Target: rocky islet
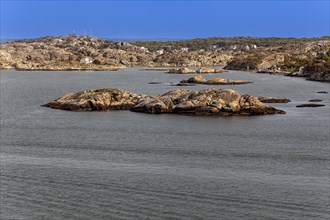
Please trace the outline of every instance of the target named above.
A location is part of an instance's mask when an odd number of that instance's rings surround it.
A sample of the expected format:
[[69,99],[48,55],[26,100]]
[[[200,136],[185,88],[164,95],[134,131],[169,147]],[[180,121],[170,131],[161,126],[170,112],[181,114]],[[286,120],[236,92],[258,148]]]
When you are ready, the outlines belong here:
[[236,85],[252,83],[252,82],[242,80],[238,80],[226,79],[218,77],[207,80],[201,75],[197,75],[185,80],[180,81],[180,83],[193,83],[198,84],[215,85]]
[[286,103],[291,102],[291,100],[286,98],[279,98],[264,96],[260,96],[262,97],[258,97],[259,101],[263,102],[264,103]]
[[237,92],[230,89],[214,88],[196,91],[181,89],[172,90],[164,94],[156,96],[150,96],[143,94],[138,95],[128,91],[119,89],[109,89],[87,90],[76,93],[69,93],[58,99],[43,106],[52,108],[73,111],[98,111],[121,110],[130,110],[134,112],[140,112],[154,114],[169,113],[178,114],[201,115],[218,115],[222,116],[243,115],[285,114],[285,112],[260,102],[256,97],[249,95],[241,95]]
[[57,109],[73,111],[97,111],[120,110],[128,110],[135,106],[140,100],[149,97],[143,94],[138,95],[122,89],[102,88],[104,89],[90,90],[86,90],[75,93],[69,93],[43,106],[52,108]]

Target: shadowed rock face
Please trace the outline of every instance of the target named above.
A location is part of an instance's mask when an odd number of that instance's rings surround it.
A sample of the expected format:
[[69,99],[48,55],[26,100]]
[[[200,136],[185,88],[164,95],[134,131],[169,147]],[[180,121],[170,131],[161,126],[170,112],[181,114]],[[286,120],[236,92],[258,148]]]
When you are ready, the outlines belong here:
[[257,98],[250,95],[241,95],[236,91],[229,89],[214,89],[216,88],[197,91],[193,91],[182,89],[178,89],[170,91],[162,95],[152,97],[145,95],[137,95],[127,91],[119,89],[110,89],[88,90],[74,94],[70,93],[56,100],[45,105],[47,107],[65,110],[76,111],[95,111],[118,110],[130,110],[136,112],[141,112],[153,114],[169,113],[201,115],[220,115],[224,116],[235,115],[254,115],[277,114],[284,114],[285,112],[262,103]]
[[138,95],[125,90],[117,89],[100,89],[96,90],[87,90],[76,93],[69,93],[58,99],[43,106],[52,108],[73,111],[95,111],[118,110],[127,110],[131,108],[136,105],[139,100],[148,96],[144,95]]
[[189,79],[180,81],[180,83],[194,83],[198,84],[215,85],[235,85],[253,83],[251,82],[240,80],[235,80],[219,78],[219,77],[208,80],[206,80],[203,76],[199,75],[198,75],[190,78]]

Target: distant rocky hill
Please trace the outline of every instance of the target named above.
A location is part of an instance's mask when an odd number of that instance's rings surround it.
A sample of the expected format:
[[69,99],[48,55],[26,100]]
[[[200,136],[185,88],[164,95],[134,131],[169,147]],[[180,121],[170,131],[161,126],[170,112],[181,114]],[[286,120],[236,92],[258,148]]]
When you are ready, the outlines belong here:
[[235,56],[227,65],[224,69],[256,71],[260,73],[285,74],[292,76],[297,76],[306,77],[311,80],[330,82],[330,40],[321,40],[319,41],[306,42],[304,43],[290,44],[283,46],[275,46],[262,48]]
[[84,36],[68,35],[70,36],[52,37],[45,37],[37,39],[25,40],[20,40],[1,44],[0,57],[0,68],[3,69],[43,70],[74,70],[79,69],[83,70],[87,69],[100,70],[117,69],[135,66],[206,66],[225,65],[232,56],[218,52],[206,52],[196,51],[190,52],[183,50],[160,51],[150,52],[146,47],[138,46],[125,42],[116,42],[99,38]]
[[0,69],[35,70],[113,70],[137,66],[164,67],[169,66],[180,67],[223,66],[227,69],[255,71],[264,73],[287,74],[306,77],[312,80],[325,81],[330,81],[330,37],[297,39],[291,38],[251,38],[247,37],[225,38],[214,38],[159,42],[116,42],[104,39],[86,36],[68,35],[70,36],[50,37],[1,43],[0,58]]
[[73,69],[91,69],[100,70],[125,68],[127,64],[138,65],[148,65],[147,60],[150,60],[149,55],[139,48],[137,47],[126,47],[124,43],[117,43],[107,40],[98,38],[70,35],[71,36],[53,37],[47,37],[29,40],[22,40],[1,44],[0,61],[0,66],[3,70],[4,68],[27,69],[31,70],[46,69],[54,69],[58,70]]

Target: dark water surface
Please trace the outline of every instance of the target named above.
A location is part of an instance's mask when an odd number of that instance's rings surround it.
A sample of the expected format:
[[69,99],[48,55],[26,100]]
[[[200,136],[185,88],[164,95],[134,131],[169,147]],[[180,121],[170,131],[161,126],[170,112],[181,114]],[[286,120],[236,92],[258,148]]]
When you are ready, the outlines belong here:
[[[161,72],[132,69],[118,72],[27,72],[1,71],[1,219],[191,219],[329,219],[329,163],[330,159],[329,134],[329,94],[317,94],[321,90],[329,91],[329,84],[279,76],[232,72],[218,75],[225,77],[253,81],[251,85],[221,86],[235,89],[242,93],[290,98],[292,103],[272,104],[278,108],[287,111],[286,115],[250,117],[198,117],[174,115],[150,115],[126,111],[110,112],[70,112],[45,108],[40,106],[69,92],[106,87],[122,88],[138,93],[159,94],[175,88],[170,83],[175,83],[189,76],[166,74]],[[322,99],[326,107],[314,108],[295,108],[299,104],[305,103],[311,99]],[[199,89],[209,87],[200,85],[186,89]],[[158,85],[147,84],[155,81],[165,83]],[[206,78],[217,77],[208,74]]]

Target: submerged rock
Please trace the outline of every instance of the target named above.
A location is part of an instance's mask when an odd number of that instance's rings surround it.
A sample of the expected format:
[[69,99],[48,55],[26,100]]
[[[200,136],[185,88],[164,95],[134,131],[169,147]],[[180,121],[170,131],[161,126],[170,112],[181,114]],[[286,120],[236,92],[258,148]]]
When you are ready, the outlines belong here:
[[260,96],[262,97],[258,97],[259,101],[260,101],[264,103],[286,103],[291,102],[291,100],[286,98],[278,98],[270,97]]
[[219,78],[219,77],[208,80],[206,80],[203,76],[199,75],[197,75],[185,80],[180,81],[180,83],[194,83],[199,84],[216,85],[235,85],[253,83],[251,82],[240,80],[235,80]]
[[309,102],[321,102],[323,100],[317,99],[313,99],[309,100]]
[[118,110],[127,110],[131,108],[138,103],[139,99],[146,98],[149,96],[143,95],[137,95],[128,91],[119,89],[103,88],[105,89],[91,90],[87,90],[76,93],[69,93],[58,99],[43,106],[47,107],[64,110],[75,111],[95,111]]

